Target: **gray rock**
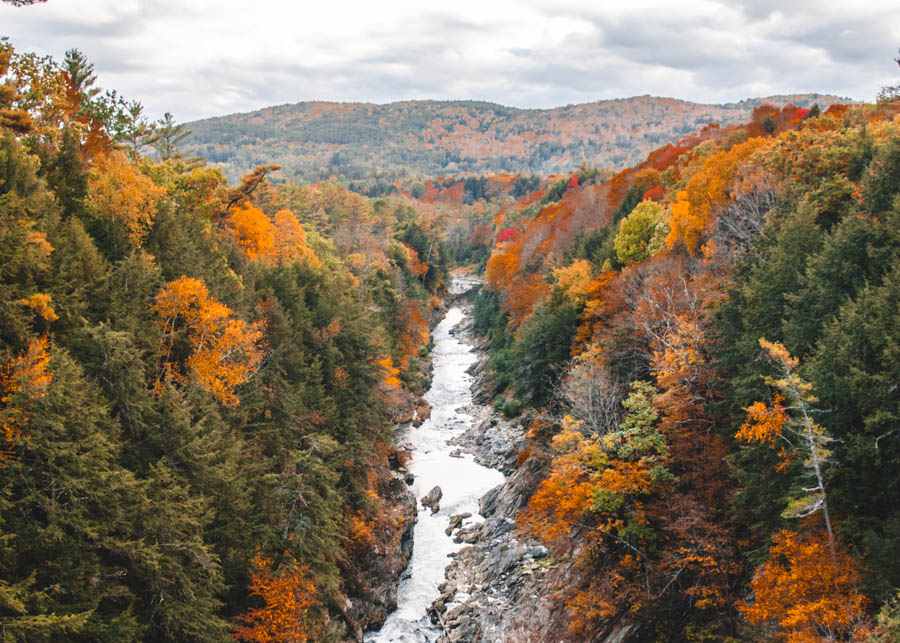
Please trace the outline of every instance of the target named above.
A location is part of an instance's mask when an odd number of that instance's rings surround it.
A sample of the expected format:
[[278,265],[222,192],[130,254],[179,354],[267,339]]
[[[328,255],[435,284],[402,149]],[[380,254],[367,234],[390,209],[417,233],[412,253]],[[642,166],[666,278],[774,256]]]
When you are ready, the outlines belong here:
[[542,558],[547,556],[549,552],[547,547],[540,545],[536,545],[528,548],[526,555],[532,558]]

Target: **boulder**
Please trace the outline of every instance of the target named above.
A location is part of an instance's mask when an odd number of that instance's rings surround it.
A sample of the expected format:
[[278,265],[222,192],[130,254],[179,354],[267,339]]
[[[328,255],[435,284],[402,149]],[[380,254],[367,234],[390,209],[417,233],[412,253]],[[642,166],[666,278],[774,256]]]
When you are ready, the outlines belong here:
[[461,514],[455,514],[450,517],[449,524],[445,532],[448,536],[452,534],[453,530],[461,526],[463,520],[473,515],[470,512],[466,512]]
[[430,508],[433,514],[438,512],[439,508],[439,503],[443,494],[440,486],[436,486],[424,496],[420,499],[424,507]]
[[422,425],[426,420],[430,418],[431,412],[431,405],[423,398],[419,398],[415,407],[413,419],[413,425],[417,427]]

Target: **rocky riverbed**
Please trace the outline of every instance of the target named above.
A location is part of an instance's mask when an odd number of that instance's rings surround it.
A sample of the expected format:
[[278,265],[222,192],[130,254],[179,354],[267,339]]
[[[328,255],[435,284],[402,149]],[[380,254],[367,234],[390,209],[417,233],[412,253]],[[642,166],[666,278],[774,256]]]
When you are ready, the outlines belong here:
[[460,453],[449,441],[471,428],[476,418],[468,412],[473,409],[471,387],[474,377],[465,371],[477,360],[469,345],[449,332],[465,318],[459,306],[452,306],[434,331],[433,370],[432,386],[425,396],[431,408],[430,417],[419,426],[405,425],[399,429],[398,449],[412,455],[408,467],[412,492],[420,501],[413,536],[413,549],[409,566],[400,579],[396,610],[390,614],[379,631],[366,634],[365,641],[436,641],[442,634],[438,618],[434,624],[427,615],[428,606],[440,595],[438,587],[443,580],[446,566],[462,546],[447,535],[455,529],[470,527],[481,520],[477,515],[479,498],[503,481],[503,475],[498,470],[481,465],[470,455]]
[[546,463],[541,457],[530,457],[517,464],[518,453],[526,447],[525,430],[518,421],[507,420],[483,404],[491,395],[481,377],[487,357],[487,344],[480,344],[472,334],[471,315],[467,313],[466,320],[452,331],[465,341],[475,344],[479,358],[468,370],[476,378],[473,387],[473,405],[465,410],[478,419],[468,430],[452,440],[461,453],[472,453],[477,463],[501,470],[507,477],[504,482],[487,493],[479,500],[479,512],[485,520],[456,531],[455,540],[468,546],[459,551],[446,571],[446,580],[440,587],[441,595],[430,607],[430,614],[443,630],[439,641],[558,641],[559,623],[566,617],[548,587],[566,580],[568,565],[564,562],[551,565],[546,547],[523,541],[516,533],[515,518],[537,486]]
[[[572,582],[571,559],[553,559],[542,545],[522,539],[516,529],[516,515],[526,504],[542,477],[548,460],[539,450],[531,456],[521,419],[506,420],[487,405],[492,393],[482,377],[490,347],[472,334],[472,297],[457,297],[448,314],[446,333],[461,346],[466,346],[467,359],[446,364],[438,349],[435,356],[435,380],[441,387],[452,381],[465,383],[465,396],[451,399],[429,392],[433,416],[418,429],[403,429],[400,446],[413,452],[409,472],[415,476],[413,491],[429,506],[419,505],[412,560],[400,583],[399,606],[380,631],[366,634],[366,641],[432,642],[511,641],[522,643],[564,640],[568,617],[558,590]],[[490,470],[501,483],[472,497],[472,477],[485,481]],[[628,635],[629,627],[624,625],[596,640],[617,643]],[[466,373],[447,379],[464,362]],[[478,468],[458,469],[454,463]]]

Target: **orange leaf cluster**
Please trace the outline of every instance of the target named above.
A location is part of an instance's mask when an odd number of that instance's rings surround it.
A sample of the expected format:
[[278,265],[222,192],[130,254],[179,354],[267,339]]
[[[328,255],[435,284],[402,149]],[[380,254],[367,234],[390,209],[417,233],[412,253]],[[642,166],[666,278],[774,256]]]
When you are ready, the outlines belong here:
[[52,373],[49,369],[50,356],[47,351],[49,344],[47,337],[43,336],[30,341],[25,351],[12,359],[0,373],[0,439],[4,443],[0,449],[0,463],[11,456],[14,443],[29,421],[30,413],[25,409],[15,404],[17,396],[23,396],[31,400],[39,399],[45,395],[53,379]]
[[235,639],[256,643],[302,643],[315,639],[319,631],[310,618],[309,610],[318,604],[315,585],[309,576],[308,567],[297,564],[289,555],[285,555],[285,562],[276,570],[271,558],[257,554],[252,562],[250,593],[261,598],[264,603],[263,607],[252,609],[238,618],[244,625],[237,627],[234,633]]
[[341,317],[335,317],[324,327],[314,332],[313,337],[314,342],[318,345],[321,345],[326,343],[338,335],[341,328]]
[[291,211],[284,209],[275,213],[274,218],[275,236],[272,257],[278,264],[284,264],[302,260],[306,262],[310,267],[316,268],[321,267],[321,262],[312,249],[307,246],[307,236],[306,232]]
[[409,369],[410,359],[418,354],[421,348],[428,344],[430,337],[429,324],[422,314],[419,303],[409,298],[404,305],[405,328],[400,340],[401,357],[399,367],[404,373]]
[[[210,392],[224,405],[234,407],[240,403],[234,392],[235,388],[249,379],[261,365],[264,355],[261,345],[263,336],[262,324],[258,322],[251,324],[231,317],[231,309],[210,296],[202,280],[183,276],[170,282],[157,295],[151,309],[161,317],[160,323],[164,334],[162,352],[166,370],[180,384],[188,384],[192,377],[206,390]],[[186,334],[191,353],[185,360],[183,369],[172,370],[172,351],[175,341],[182,332]]]
[[274,227],[268,217],[258,208],[246,202],[233,207],[229,213],[228,222],[234,232],[235,238],[240,249],[251,261],[259,259],[269,258],[273,255],[275,247],[275,232]]
[[671,249],[682,243],[692,255],[697,253],[703,240],[710,232],[715,208],[724,204],[729,196],[729,190],[739,164],[765,144],[765,138],[752,138],[743,143],[738,144],[726,151],[718,152],[707,159],[700,170],[687,181],[686,189],[678,192],[677,199],[672,205],[672,215],[669,221],[670,230],[666,242]]
[[321,262],[313,250],[307,246],[307,233],[292,212],[286,209],[278,210],[272,219],[248,201],[232,206],[227,220],[238,246],[248,259],[252,261],[260,260],[271,265],[303,261],[314,268],[321,267]]
[[45,233],[33,230],[29,230],[27,234],[27,244],[36,250],[39,257],[46,259],[51,254],[54,249],[51,244],[47,241]]
[[410,246],[406,244],[403,244],[407,252],[407,266],[412,274],[416,277],[422,277],[428,272],[429,268],[428,264],[420,260],[417,252]]
[[394,366],[392,358],[388,356],[379,360],[379,365],[381,366],[384,377],[382,384],[389,389],[397,389],[401,388],[401,383],[398,377],[400,370]]
[[774,623],[778,629],[777,640],[806,643],[846,638],[865,615],[866,598],[859,592],[859,572],[852,558],[843,550],[834,559],[831,554],[827,537],[824,533],[801,535],[792,531],[784,530],[774,535],[768,561],[761,565],[750,584],[755,596],[754,603],[738,602],[738,608],[747,620],[754,624]]
[[747,418],[735,436],[738,439],[748,442],[757,442],[769,444],[773,448],[784,427],[791,420],[783,404],[784,398],[781,394],[776,392],[774,402],[770,408],[761,402],[756,402],[747,409]]

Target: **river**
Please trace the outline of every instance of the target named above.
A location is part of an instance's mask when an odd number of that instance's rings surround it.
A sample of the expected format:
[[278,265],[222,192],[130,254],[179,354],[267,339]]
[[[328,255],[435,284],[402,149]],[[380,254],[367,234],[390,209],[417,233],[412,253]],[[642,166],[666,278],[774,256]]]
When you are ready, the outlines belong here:
[[[431,417],[419,427],[404,428],[398,438],[400,443],[411,446],[412,459],[408,469],[415,477],[413,491],[419,500],[435,486],[440,486],[443,492],[439,511],[434,515],[419,502],[419,511],[413,537],[413,553],[408,567],[401,578],[398,591],[398,608],[390,614],[380,631],[367,633],[365,642],[428,642],[437,640],[442,631],[430,623],[425,611],[439,595],[438,586],[443,582],[445,569],[450,561],[449,555],[463,547],[445,533],[451,515],[469,512],[474,515],[462,524],[469,525],[478,520],[478,502],[481,496],[504,481],[503,473],[475,463],[472,455],[452,456],[458,448],[448,442],[469,428],[475,419],[461,409],[472,404],[471,386],[474,378],[465,371],[478,359],[470,346],[449,332],[464,319],[465,314],[459,306],[452,306],[433,332],[433,384],[424,397],[432,406]],[[456,277],[450,292],[457,295],[472,287],[475,282],[471,279]]]

